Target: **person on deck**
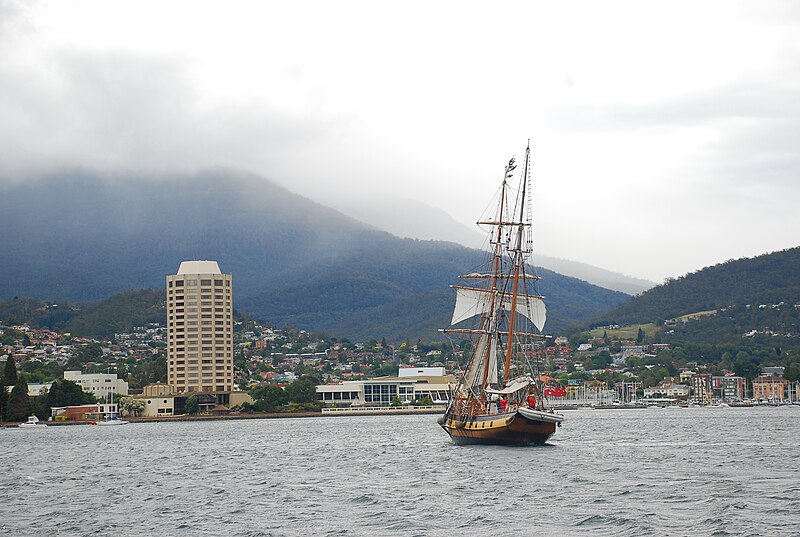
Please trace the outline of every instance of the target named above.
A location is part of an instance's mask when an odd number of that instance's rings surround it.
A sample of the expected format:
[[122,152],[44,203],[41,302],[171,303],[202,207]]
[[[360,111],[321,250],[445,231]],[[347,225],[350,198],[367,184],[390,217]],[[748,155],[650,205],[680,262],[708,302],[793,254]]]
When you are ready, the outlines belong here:
[[507,404],[507,400],[505,396],[503,396],[502,398],[501,396],[499,403],[500,411],[501,413],[506,411]]
[[495,414],[499,413],[499,409],[500,409],[499,405],[498,396],[497,394],[493,394],[491,397],[491,401],[488,406],[489,406],[489,413],[491,414]]
[[530,393],[528,397],[527,398],[527,403],[529,408],[535,409],[536,405],[536,398],[534,393]]

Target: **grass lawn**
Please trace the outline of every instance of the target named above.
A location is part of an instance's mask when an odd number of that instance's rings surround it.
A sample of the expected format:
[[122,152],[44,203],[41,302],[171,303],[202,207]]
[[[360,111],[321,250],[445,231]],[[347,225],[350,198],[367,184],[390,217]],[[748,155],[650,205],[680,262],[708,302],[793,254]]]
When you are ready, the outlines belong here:
[[658,326],[654,323],[647,323],[649,324],[623,326],[618,329],[607,329],[599,328],[589,331],[590,337],[597,338],[602,337],[604,333],[607,333],[608,337],[612,338],[617,337],[623,340],[635,340],[638,334],[639,327],[643,329],[647,337],[652,338],[657,334]]

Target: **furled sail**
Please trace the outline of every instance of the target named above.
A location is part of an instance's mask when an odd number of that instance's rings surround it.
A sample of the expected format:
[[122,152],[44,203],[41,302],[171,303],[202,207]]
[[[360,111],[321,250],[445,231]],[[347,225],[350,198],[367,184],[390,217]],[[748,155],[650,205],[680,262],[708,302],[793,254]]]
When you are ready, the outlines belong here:
[[529,377],[521,377],[509,382],[507,386],[501,389],[487,389],[486,393],[492,394],[505,395],[513,394],[534,384],[533,380]]
[[[497,351],[497,341],[496,337],[492,337],[488,334],[483,334],[476,342],[472,356],[479,358],[471,360],[465,373],[464,377],[465,385],[471,387],[480,386],[482,383],[482,377],[484,370],[484,365],[487,357],[489,361],[488,370],[487,384],[495,384],[498,382]],[[491,346],[487,354],[487,346]]]
[[[478,315],[489,312],[491,308],[491,291],[459,286],[452,286],[457,290],[456,303],[451,323],[453,325]],[[516,300],[516,312],[526,317],[541,331],[546,321],[546,305],[540,297],[528,295],[517,295]],[[502,308],[506,310],[511,311],[514,300],[511,294],[498,292],[497,294],[502,303]]]

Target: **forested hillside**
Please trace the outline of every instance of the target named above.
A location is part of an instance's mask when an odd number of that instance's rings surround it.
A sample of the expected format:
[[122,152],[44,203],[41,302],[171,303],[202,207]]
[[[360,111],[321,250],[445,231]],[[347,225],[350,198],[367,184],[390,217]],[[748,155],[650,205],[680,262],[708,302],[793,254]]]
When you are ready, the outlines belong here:
[[691,273],[676,279],[672,279],[643,293],[634,299],[608,311],[594,319],[594,324],[625,324],[663,321],[688,314],[732,306],[766,301],[795,300],[800,283],[800,247],[754,257],[729,261]]
[[164,323],[166,319],[165,292],[158,290],[137,290],[118,294],[101,301],[76,304],[65,302],[60,303],[46,302],[36,299],[17,299],[6,301],[0,301],[0,320],[9,324],[30,323],[36,326],[49,328],[61,332],[67,332],[77,336],[97,338],[112,338],[115,333],[127,332],[136,326],[141,326],[154,322]]
[[[174,273],[183,259],[214,259],[224,272],[233,274],[235,306],[238,310],[279,326],[290,324],[303,329],[328,332],[344,337],[383,337],[401,339],[432,336],[447,318],[454,298],[446,299],[449,284],[479,266],[483,253],[448,242],[401,239],[286,191],[265,179],[248,174],[217,170],[189,176],[113,178],[75,172],[23,184],[0,186],[0,252],[0,299],[33,297],[56,303],[84,304],[134,289],[163,289],[166,274]],[[628,299],[626,295],[542,270],[541,292],[546,295],[550,317],[546,331],[560,331],[571,324],[582,322]],[[101,315],[87,322],[111,323]],[[59,316],[65,313],[50,311],[48,315]]]
[[658,323],[664,341],[681,341],[706,344],[740,344],[749,346],[800,347],[800,247],[755,257],[729,261],[667,282],[593,319],[592,326]]

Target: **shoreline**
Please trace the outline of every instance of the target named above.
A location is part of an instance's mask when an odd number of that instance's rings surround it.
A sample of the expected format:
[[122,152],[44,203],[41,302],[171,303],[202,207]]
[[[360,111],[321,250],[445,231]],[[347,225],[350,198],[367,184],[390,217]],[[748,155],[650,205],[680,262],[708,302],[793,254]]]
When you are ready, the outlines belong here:
[[[275,413],[243,413],[229,414],[160,416],[138,417],[129,417],[123,418],[131,423],[180,422],[267,419],[308,418],[322,417],[355,416],[403,415],[422,414],[426,415],[435,414],[441,414],[444,410],[437,408],[427,408],[425,409],[384,411],[376,410],[361,411],[355,410],[343,412],[321,412]],[[43,425],[52,426],[94,425],[95,421],[83,420],[79,421],[42,421]],[[0,428],[18,428],[19,424],[25,422],[0,422]]]
[[[444,407],[432,407],[412,409],[395,409],[387,406],[387,410],[372,409],[368,410],[361,410],[341,409],[337,411],[304,412],[292,413],[243,413],[227,414],[162,416],[140,417],[126,417],[125,420],[134,423],[179,422],[202,421],[247,420],[270,419],[308,418],[348,416],[424,415],[443,414]],[[665,408],[691,408],[674,405],[667,405],[663,407],[633,405],[591,406],[568,406],[552,407],[557,411],[594,410],[619,410]],[[81,420],[83,421],[54,421],[40,422],[48,426],[60,426],[93,425],[95,421]],[[5,428],[16,429],[23,422],[0,422],[0,430]],[[758,408],[763,407],[778,408],[772,405],[731,405],[730,408]],[[718,408],[711,406],[699,406],[694,408]],[[800,406],[795,403],[778,406]]]

